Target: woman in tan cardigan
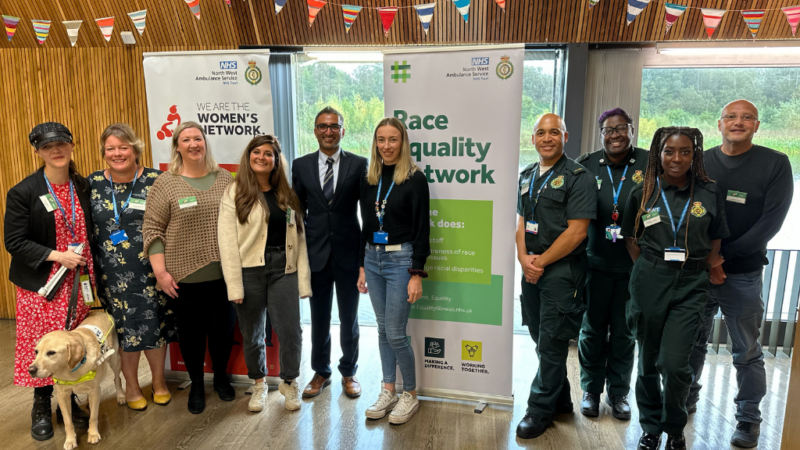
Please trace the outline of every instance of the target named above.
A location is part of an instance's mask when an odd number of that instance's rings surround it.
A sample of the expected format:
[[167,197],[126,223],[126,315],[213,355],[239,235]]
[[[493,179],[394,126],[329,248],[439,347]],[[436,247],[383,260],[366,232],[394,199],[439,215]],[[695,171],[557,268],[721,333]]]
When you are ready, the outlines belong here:
[[280,376],[283,381],[278,388],[285,397],[285,407],[290,410],[300,409],[299,388],[296,379],[299,375],[301,356],[302,335],[299,298],[311,297],[310,273],[299,200],[288,182],[286,159],[282,156],[279,142],[273,135],[254,137],[247,146],[241,158],[236,181],[227,188],[219,209],[218,236],[222,266],[229,298],[236,308],[244,343],[244,353],[249,376],[255,383],[249,405],[250,411],[259,412],[265,407],[268,389],[264,381],[267,374],[266,364],[265,327],[268,312],[280,343]]
[[205,407],[204,364],[207,339],[214,375],[214,388],[222,401],[231,401],[236,397],[226,372],[232,346],[235,312],[226,298],[227,289],[223,278],[217,241],[217,223],[220,201],[225,189],[232,181],[231,174],[217,165],[213,158],[202,127],[195,122],[184,122],[175,129],[172,141],[172,158],[168,171],[157,177],[147,197],[143,228],[144,254],[148,255],[159,287],[168,295],[177,321],[181,354],[192,382],[188,403],[188,410],[194,414],[202,413]]

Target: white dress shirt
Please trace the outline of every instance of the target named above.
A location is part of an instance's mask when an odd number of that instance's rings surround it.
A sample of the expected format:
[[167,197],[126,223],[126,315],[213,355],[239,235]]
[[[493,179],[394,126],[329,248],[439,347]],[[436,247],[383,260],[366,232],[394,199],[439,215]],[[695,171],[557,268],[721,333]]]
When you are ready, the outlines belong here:
[[[327,162],[328,156],[320,150],[318,153],[319,157],[318,162],[320,182],[321,187],[322,187],[324,191],[324,184],[325,176],[328,167]],[[333,186],[335,191],[338,179],[338,175],[339,165],[341,157],[341,149],[340,149],[330,157],[334,159],[333,168]]]

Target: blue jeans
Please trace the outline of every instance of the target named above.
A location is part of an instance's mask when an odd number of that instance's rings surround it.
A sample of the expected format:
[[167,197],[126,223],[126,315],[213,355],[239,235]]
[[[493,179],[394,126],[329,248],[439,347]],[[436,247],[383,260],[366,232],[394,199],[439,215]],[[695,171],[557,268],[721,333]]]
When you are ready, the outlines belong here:
[[411,277],[408,271],[412,264],[412,243],[404,243],[399,251],[386,252],[384,245],[367,244],[364,265],[366,280],[378,325],[379,347],[384,383],[396,383],[396,368],[398,364],[403,380],[403,391],[413,391],[416,387],[414,354],[407,337],[406,330],[411,305],[408,301],[408,284]]
[[739,389],[734,401],[736,405],[735,417],[737,421],[761,423],[760,403],[766,393],[766,376],[763,351],[758,339],[760,335],[760,327],[764,312],[764,302],[761,297],[762,289],[762,271],[740,274],[729,274],[722,285],[711,285],[710,292],[701,325],[701,329],[690,359],[690,364],[694,372],[688,403],[696,403],[699,399],[699,392],[702,386],[697,383],[701,375],[707,352],[707,345],[713,326],[713,318],[721,308],[731,341],[733,362],[736,372],[737,384]]

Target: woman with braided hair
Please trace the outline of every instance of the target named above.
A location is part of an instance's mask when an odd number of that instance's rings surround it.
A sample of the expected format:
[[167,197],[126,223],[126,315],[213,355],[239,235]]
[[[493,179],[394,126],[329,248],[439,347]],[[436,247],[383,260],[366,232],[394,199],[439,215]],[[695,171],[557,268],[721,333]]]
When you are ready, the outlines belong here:
[[622,231],[629,253],[634,261],[629,288],[631,296],[626,312],[628,324],[635,333],[639,347],[636,395],[643,432],[638,449],[646,450],[659,448],[663,431],[668,435],[666,449],[673,450],[686,448],[683,431],[688,419],[685,405],[693,375],[689,365],[689,359],[699,328],[709,289],[708,258],[718,253],[722,239],[729,235],[724,212],[724,200],[715,183],[709,179],[703,164],[703,137],[699,129],[684,127],[666,127],[657,130],[652,141],[644,182],[631,190],[626,211],[638,211],[623,218]]

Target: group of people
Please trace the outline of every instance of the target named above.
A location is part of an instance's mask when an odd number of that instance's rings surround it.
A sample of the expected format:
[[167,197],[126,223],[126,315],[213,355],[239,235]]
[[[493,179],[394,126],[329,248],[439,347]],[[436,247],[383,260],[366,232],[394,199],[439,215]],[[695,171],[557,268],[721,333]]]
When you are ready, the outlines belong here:
[[523,169],[519,181],[516,243],[522,271],[522,314],[537,348],[539,367],[531,386],[526,414],[516,429],[520,439],[541,436],[558,415],[573,412],[566,364],[570,339],[577,339],[582,395],[580,410],[586,417],[599,417],[603,390],[612,416],[623,421],[632,418],[628,398],[636,343],[638,347],[638,367],[635,394],[643,433],[636,448],[643,450],[660,449],[663,433],[667,433],[667,450],[686,449],[684,431],[689,415],[697,410],[702,372],[713,318],[721,308],[730,337],[738,390],[735,400],[737,424],[730,443],[748,449],[758,445],[761,419],[759,405],[767,390],[762,348],[757,340],[765,306],[761,296],[763,267],[768,263],[766,245],[779,231],[791,205],[793,190],[792,170],[787,155],[752,143],[760,124],[755,104],[739,99],[724,106],[718,123],[723,145],[704,150],[702,133],[694,127],[666,127],[656,130],[649,151],[633,146],[634,127],[632,117],[619,107],[603,113],[597,121],[604,148],[572,160],[562,152],[569,135],[563,119],[548,113],[537,121],[532,139],[541,160]]
[[[289,164],[275,135],[255,136],[243,151],[235,179],[215,162],[204,129],[193,121],[180,124],[172,135],[172,156],[166,173],[141,165],[143,143],[127,124],[111,124],[100,137],[100,152],[108,167],[84,178],[73,164],[74,139],[66,126],[53,122],[37,125],[28,137],[43,166],[8,191],[4,242],[12,257],[9,278],[18,287],[15,385],[34,387],[31,434],[39,441],[53,437],[51,413],[52,380],[32,378],[28,373],[37,340],[49,331],[77,328],[94,301],[74,286],[88,277],[117,324],[128,407],[144,411],[148,403],[137,381],[140,352],[148,359],[153,379],[151,402],[164,406],[172,400],[163,375],[167,343],[177,341],[192,383],[187,406],[194,415],[205,411],[204,360],[209,349],[214,390],[224,402],[236,397],[226,372],[238,315],[248,376],[255,382],[248,406],[253,413],[264,409],[267,397],[266,330],[273,326],[280,343],[280,390],[288,410],[300,409],[300,397],[314,398],[332,383],[330,322],[334,289],[338,303],[342,355],[338,366],[344,395],[359,398],[362,388],[356,377],[359,343],[358,294],[369,294],[377,320],[383,387],[366,417],[404,424],[417,412],[415,356],[405,333],[411,305],[421,297],[430,237],[428,182],[411,157],[408,133],[402,121],[388,117],[376,125],[369,160],[340,148],[345,131],[343,115],[329,106],[318,113],[313,127],[320,149]],[[643,432],[639,449],[658,449],[665,431],[669,450],[685,448],[683,430],[699,399],[699,384],[712,317],[722,308],[731,338],[739,388],[733,444],[753,448],[759,439],[759,402],[766,392],[763,355],[757,339],[764,305],[760,295],[767,242],[778,232],[791,204],[793,181],[787,156],[751,143],[759,125],[757,107],[744,99],[726,105],[719,121],[723,145],[704,151],[702,134],[696,128],[668,127],[657,130],[649,151],[632,146],[633,118],[617,107],[598,118],[604,148],[572,160],[563,153],[569,134],[561,117],[547,113],[536,122],[532,138],[540,159],[522,171],[519,181],[516,242],[522,271],[522,314],[537,348],[539,366],[517,436],[530,439],[543,434],[556,415],[573,412],[566,364],[570,339],[579,338],[583,415],[598,417],[603,389],[613,416],[624,421],[632,418],[628,398],[636,342],[639,348],[636,396]],[[299,383],[302,336],[299,299],[310,298],[312,378],[301,393]],[[51,300],[38,295],[38,291],[62,266],[72,270]],[[73,400],[72,415],[75,426],[88,426],[88,416]],[[395,390],[397,366],[402,376],[402,396]]]

